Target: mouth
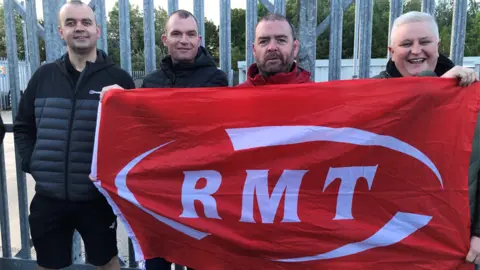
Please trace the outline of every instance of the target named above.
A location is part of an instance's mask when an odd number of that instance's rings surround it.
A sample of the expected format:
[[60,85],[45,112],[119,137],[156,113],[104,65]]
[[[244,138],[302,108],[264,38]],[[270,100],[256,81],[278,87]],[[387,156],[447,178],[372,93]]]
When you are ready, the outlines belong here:
[[189,51],[192,49],[188,48],[178,48],[179,51],[183,51],[184,52]]
[[85,40],[89,38],[88,36],[78,36],[73,38],[76,40]]
[[406,61],[412,64],[420,64],[426,61],[426,58],[415,58],[411,59],[409,59]]

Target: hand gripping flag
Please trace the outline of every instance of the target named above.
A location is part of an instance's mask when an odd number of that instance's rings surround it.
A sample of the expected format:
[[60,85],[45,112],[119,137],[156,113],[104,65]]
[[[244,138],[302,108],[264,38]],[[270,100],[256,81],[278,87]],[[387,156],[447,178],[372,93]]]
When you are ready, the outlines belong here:
[[464,261],[469,248],[470,222],[468,191],[468,173],[472,142],[480,101],[480,83],[464,88],[457,87],[454,80],[431,78],[404,78],[400,79],[341,81],[315,84],[287,85],[252,88],[157,89],[113,90],[106,95],[100,107],[92,172],[98,178],[97,187],[107,198],[132,239],[137,260],[159,257],[198,269],[474,269]]

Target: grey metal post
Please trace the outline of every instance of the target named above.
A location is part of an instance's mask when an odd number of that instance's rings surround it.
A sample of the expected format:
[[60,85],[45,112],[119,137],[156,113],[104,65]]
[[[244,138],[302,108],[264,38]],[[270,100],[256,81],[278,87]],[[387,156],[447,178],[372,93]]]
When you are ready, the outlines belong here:
[[431,15],[435,16],[435,0],[422,0],[421,11],[427,13],[431,14]]
[[132,74],[131,55],[130,18],[129,13],[130,13],[129,4],[129,0],[119,0],[119,16],[120,44],[120,56],[121,68]]
[[[30,60],[29,56],[28,43],[28,38],[26,26],[26,20],[24,19],[22,19],[22,24],[24,47],[24,60],[27,62],[31,61]],[[21,3],[25,8],[25,2],[22,1]]]
[[10,228],[9,219],[8,196],[7,191],[6,174],[5,169],[4,146],[2,142],[0,145],[0,229],[1,233],[2,253],[2,257],[7,258],[12,256],[11,249]]
[[46,62],[52,62],[61,56],[65,50],[64,44],[61,38],[58,33],[58,12],[60,8],[65,2],[65,0],[52,0],[48,1],[43,1],[43,8],[45,36]]
[[92,0],[90,1],[95,1],[95,13],[97,24],[99,24],[100,28],[100,38],[98,42],[97,43],[97,48],[98,48],[104,51],[108,54],[107,30],[107,17],[106,13],[105,0]]
[[31,73],[33,74],[37,69],[40,65],[39,47],[37,31],[38,31],[37,24],[36,5],[35,0],[26,0],[26,12],[27,16],[26,20],[28,41],[29,61]]
[[360,5],[359,0],[355,0],[355,13],[354,34],[353,55],[353,74],[352,78],[358,78],[358,53],[359,47],[358,49],[359,43],[359,18],[360,8],[359,10]]
[[317,0],[299,0],[298,5],[299,18],[298,27],[298,31],[300,44],[300,51],[298,57],[298,61],[300,66],[311,72],[311,79],[314,80],[315,78],[315,71],[316,49],[316,41],[317,11]]
[[[391,36],[391,32],[395,19],[399,17],[403,12],[403,0],[390,0],[390,7],[389,24],[388,43],[390,46]],[[387,59],[391,58],[390,57],[390,52],[387,48]]]
[[266,8],[268,12],[272,13],[276,11],[275,10],[274,4],[271,3],[270,0],[259,0],[260,3]]
[[[5,0],[4,5],[5,11],[4,16],[4,20],[6,32],[6,39],[8,62],[9,89],[11,93],[12,119],[16,119],[18,108],[18,104],[20,100],[20,85],[17,48],[16,33],[13,6],[13,0]],[[21,258],[30,259],[31,257],[30,251],[28,213],[28,205],[27,190],[25,174],[22,170],[22,162],[18,153],[17,147],[15,147],[15,156],[19,207],[20,226],[21,236],[21,246],[24,253],[19,255]]]
[[145,67],[145,71],[147,74],[153,72],[156,68],[155,32],[154,19],[154,5],[153,0],[144,0],[144,45]]
[[198,23],[199,33],[202,38],[202,46],[205,46],[205,26],[204,17],[205,19],[204,12],[204,0],[194,0],[194,15],[197,19]]
[[169,15],[173,13],[174,11],[178,10],[178,0],[168,0],[168,13]]
[[257,23],[258,13],[257,7],[258,7],[258,0],[247,0],[246,7],[246,47],[245,45],[246,51],[246,68],[248,69],[249,66],[255,62],[254,58],[252,45],[255,41],[255,27]]
[[468,0],[455,0],[454,7],[452,26],[451,45],[450,57],[453,62],[457,65],[463,65],[464,49],[465,44],[466,28],[467,12],[468,4]]
[[231,17],[230,0],[220,0],[220,30],[219,28],[220,36],[220,67],[227,75],[230,74],[230,70],[232,65],[231,62]]
[[374,0],[359,0],[360,5],[359,10],[360,10],[359,17],[359,42],[360,46],[359,51],[359,78],[370,78],[370,67],[372,40],[373,1]]
[[341,71],[342,49],[342,39],[343,17],[343,11],[342,0],[331,0],[331,10],[330,14],[331,18],[330,27],[329,55],[329,81],[335,80],[339,80],[341,77]]
[[275,0],[274,3],[274,13],[280,14],[284,16],[286,16],[286,1],[284,0]]

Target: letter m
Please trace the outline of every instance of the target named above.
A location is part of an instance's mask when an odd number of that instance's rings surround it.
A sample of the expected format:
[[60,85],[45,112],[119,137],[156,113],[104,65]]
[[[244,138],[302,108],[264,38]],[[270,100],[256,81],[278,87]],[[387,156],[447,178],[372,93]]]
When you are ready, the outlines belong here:
[[285,194],[284,215],[282,222],[300,222],[297,212],[298,204],[298,198],[299,190],[303,177],[307,171],[305,170],[284,170],[273,190],[272,195],[269,194],[268,181],[268,170],[247,170],[247,176],[243,190],[242,203],[242,215],[240,221],[255,223],[253,214],[254,204],[254,197],[256,196],[262,220],[262,223],[273,223],[281,199],[284,193]]

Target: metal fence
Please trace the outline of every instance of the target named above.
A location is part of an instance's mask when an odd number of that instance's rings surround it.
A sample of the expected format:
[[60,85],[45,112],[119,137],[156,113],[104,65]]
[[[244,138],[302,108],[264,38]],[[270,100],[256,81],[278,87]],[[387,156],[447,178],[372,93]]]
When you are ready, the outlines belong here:
[[[373,0],[331,0],[331,14],[317,26],[317,0],[298,0],[298,28],[299,40],[302,45],[297,61],[313,74],[311,79],[315,79],[316,67],[315,55],[317,37],[330,27],[336,31],[330,31],[330,55],[328,61],[328,80],[340,79],[342,66],[341,58],[343,13],[352,3],[356,2],[356,14],[353,71],[360,78],[370,77],[371,63]],[[21,90],[25,88],[23,76],[29,77],[30,73],[23,75],[20,71],[22,67],[18,60],[14,13],[18,13],[26,24],[25,36],[28,46],[27,62],[32,72],[40,66],[38,38],[46,40],[46,62],[54,61],[66,50],[56,31],[57,25],[57,12],[65,0],[43,0],[44,25],[40,25],[37,20],[35,0],[25,0],[25,7],[16,0],[4,0],[4,19],[5,23],[8,59],[4,76],[8,76],[8,91],[11,99],[12,119],[16,117]],[[0,221],[2,256],[0,260],[0,270],[17,269],[36,269],[35,261],[32,257],[32,247],[29,234],[26,174],[22,172],[18,153],[15,157],[21,246],[20,252],[13,253],[11,246],[10,226],[4,150],[3,143],[0,147]],[[120,53],[121,67],[135,76],[142,76],[155,70],[155,40],[153,0],[144,0],[144,52],[146,61],[144,74],[132,72],[129,8],[129,0],[119,0]],[[220,69],[230,74],[231,84],[233,74],[230,54],[231,50],[231,19],[230,0],[220,0]],[[467,0],[455,0],[450,58],[459,65],[463,65],[463,53],[465,40]],[[246,13],[246,44],[252,44],[254,39],[254,31],[257,20],[257,6],[260,1],[269,11],[284,14],[286,13],[286,0],[275,0],[273,4],[268,0],[247,0]],[[91,0],[89,5],[95,9],[96,17],[103,33],[107,32],[105,0]],[[81,241],[76,233],[73,248],[73,259],[76,264],[68,269],[95,269],[85,263],[81,251]],[[198,20],[200,35],[205,36],[204,19],[204,0],[194,0],[194,13]],[[139,267],[135,262],[131,243],[129,242],[119,249],[127,247],[127,258],[120,262],[125,269]],[[402,13],[402,0],[391,0],[390,17],[390,29],[394,19]],[[433,14],[435,9],[435,0],[422,0],[422,10]],[[246,46],[246,66],[254,62],[251,46]],[[168,13],[178,9],[178,0],[168,0]],[[98,47],[108,52],[106,34],[98,41]],[[127,243],[127,239],[119,239],[119,243]],[[10,124],[7,131],[12,131]]]

